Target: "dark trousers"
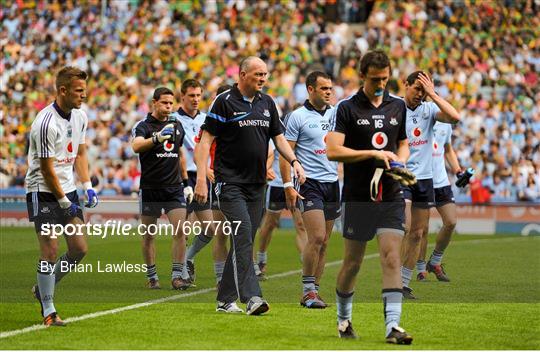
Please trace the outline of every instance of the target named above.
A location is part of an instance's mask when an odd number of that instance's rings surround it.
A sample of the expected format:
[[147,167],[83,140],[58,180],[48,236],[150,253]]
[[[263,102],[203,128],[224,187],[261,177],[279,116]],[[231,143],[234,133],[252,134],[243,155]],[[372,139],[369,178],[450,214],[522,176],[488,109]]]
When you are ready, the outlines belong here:
[[[225,265],[217,296],[217,301],[229,303],[235,301],[239,298],[241,302],[246,303],[251,297],[256,296],[262,297],[262,292],[253,267],[253,242],[263,214],[264,184],[238,184],[222,183],[217,185],[217,190],[219,202],[219,206],[227,221],[231,223],[232,232],[230,236],[231,245]],[[234,221],[241,221],[239,227]]]

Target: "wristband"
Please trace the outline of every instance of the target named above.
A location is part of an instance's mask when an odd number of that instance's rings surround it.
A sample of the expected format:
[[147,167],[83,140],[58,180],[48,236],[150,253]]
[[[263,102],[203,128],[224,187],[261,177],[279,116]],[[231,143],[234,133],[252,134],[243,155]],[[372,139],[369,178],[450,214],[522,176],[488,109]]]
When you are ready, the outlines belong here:
[[301,165],[300,161],[297,159],[295,159],[291,161],[290,164],[290,165],[294,167],[294,163],[297,162]]
[[286,189],[284,188],[294,187],[293,182],[287,182],[283,184],[283,188]]
[[184,187],[188,187],[189,186],[188,181],[188,179],[184,179],[183,178],[182,183]]
[[83,187],[85,191],[89,189],[90,189],[94,188],[92,186],[92,182],[90,181],[85,182],[83,183]]
[[[68,207],[71,203],[71,202],[67,196],[63,195],[65,196],[60,199],[58,199],[58,203],[59,203],[61,208],[64,209]],[[68,206],[63,206],[66,205]]]
[[159,144],[159,142],[157,138],[157,135],[153,135],[152,138],[153,145],[154,144],[156,145]]

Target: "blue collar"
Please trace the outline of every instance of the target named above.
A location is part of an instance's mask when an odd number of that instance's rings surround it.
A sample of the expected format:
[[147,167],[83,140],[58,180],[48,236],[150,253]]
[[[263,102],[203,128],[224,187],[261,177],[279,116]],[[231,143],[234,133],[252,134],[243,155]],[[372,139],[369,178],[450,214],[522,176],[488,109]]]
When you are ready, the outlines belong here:
[[329,108],[330,110],[330,106],[328,105],[325,106],[324,110],[317,110],[311,103],[307,98],[306,101],[304,103],[304,107],[309,110],[318,112],[320,115],[324,116],[324,115]]
[[197,110],[195,115],[193,116],[190,115],[186,112],[180,107],[179,106],[178,112],[177,110],[178,114],[190,117],[192,119],[194,119],[199,115],[200,111],[201,110]]
[[70,121],[71,115],[71,111],[68,113],[64,112],[59,106],[56,101],[54,101],[53,106],[58,113],[62,118],[67,120]]

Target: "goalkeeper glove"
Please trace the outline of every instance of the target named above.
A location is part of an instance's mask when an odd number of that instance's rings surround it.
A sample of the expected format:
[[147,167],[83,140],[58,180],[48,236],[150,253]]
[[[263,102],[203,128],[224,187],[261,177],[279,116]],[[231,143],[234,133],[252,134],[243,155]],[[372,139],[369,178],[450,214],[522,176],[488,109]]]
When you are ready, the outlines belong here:
[[464,172],[459,172],[456,174],[457,178],[455,185],[458,187],[463,188],[468,184],[469,184],[471,177],[475,174],[475,170],[471,168],[469,168]]
[[90,182],[85,182],[84,187],[87,199],[87,202],[85,203],[85,207],[89,208],[93,208],[97,206],[98,202],[99,202],[97,194],[93,188],[92,187],[92,183]]
[[157,144],[162,143],[172,137],[174,132],[174,124],[170,123],[169,123],[161,130],[151,138],[154,144]]
[[417,181],[415,175],[407,169],[406,169],[404,164],[396,161],[390,161],[390,169],[385,170],[387,174],[402,185],[405,186],[415,185]]

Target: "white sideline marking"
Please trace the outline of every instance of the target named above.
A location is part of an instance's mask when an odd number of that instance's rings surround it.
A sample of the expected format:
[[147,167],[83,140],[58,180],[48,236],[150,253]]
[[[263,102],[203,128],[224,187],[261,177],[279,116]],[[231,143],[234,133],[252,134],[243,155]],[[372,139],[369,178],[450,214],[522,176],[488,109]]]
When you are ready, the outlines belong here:
[[[197,295],[211,292],[216,289],[212,287],[191,292],[179,294],[121,307],[82,315],[65,319],[64,322],[69,323],[90,319],[102,316],[109,315],[154,305]],[[0,339],[49,328],[42,324],[37,324],[25,328],[2,332],[0,334]],[[476,244],[486,242],[508,242],[517,240],[524,237],[511,237],[513,238],[491,239],[468,240],[453,242],[452,246],[460,244]],[[268,276],[268,279],[273,279],[285,277],[302,273],[301,269],[297,270],[293,270]],[[329,267],[341,264],[342,260],[326,263],[325,267]],[[365,260],[379,257],[378,252],[364,256]],[[428,247],[434,247],[431,243]]]

